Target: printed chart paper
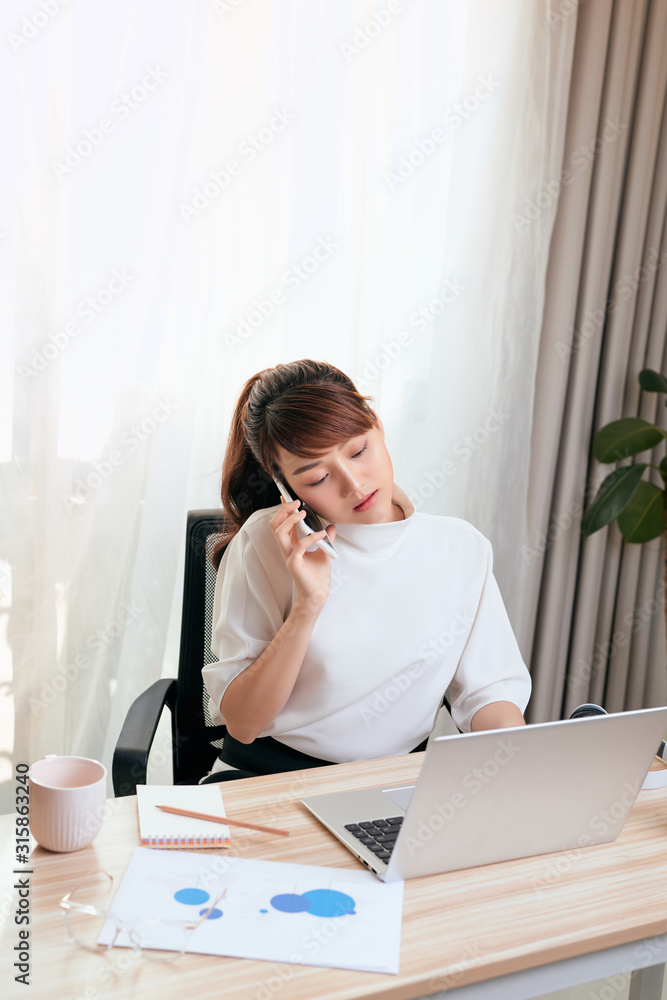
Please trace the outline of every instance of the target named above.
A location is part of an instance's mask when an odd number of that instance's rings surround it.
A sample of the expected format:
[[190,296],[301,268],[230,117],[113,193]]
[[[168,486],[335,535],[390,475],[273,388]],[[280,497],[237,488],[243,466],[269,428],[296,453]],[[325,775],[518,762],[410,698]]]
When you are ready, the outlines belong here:
[[[187,952],[396,974],[399,969],[403,882],[384,884],[366,871],[284,863],[189,852],[163,852],[137,846],[113,901],[111,912],[122,921],[159,918],[167,920],[195,920],[225,888],[226,895],[187,940]],[[99,944],[108,944],[114,933],[108,920],[99,938]],[[115,944],[129,946],[127,935],[120,934]],[[156,947],[161,940],[156,931]]]

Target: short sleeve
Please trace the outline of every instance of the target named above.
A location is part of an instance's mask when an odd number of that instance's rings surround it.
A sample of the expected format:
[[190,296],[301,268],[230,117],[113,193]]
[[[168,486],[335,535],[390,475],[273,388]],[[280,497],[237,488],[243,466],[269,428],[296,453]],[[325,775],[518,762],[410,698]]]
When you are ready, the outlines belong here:
[[220,702],[229,684],[264,651],[283,623],[285,611],[272,586],[259,554],[248,534],[242,530],[228,544],[218,569],[214,601],[211,648],[217,660],[204,667],[202,673],[205,686],[209,694],[209,709],[212,721],[217,724],[226,722],[219,710]]
[[531,677],[523,660],[492,569],[492,552],[490,543],[485,539],[485,563],[478,605],[469,637],[449,688],[452,718],[461,731],[469,732],[472,719],[476,712],[487,704],[498,701],[508,701],[516,704],[523,714],[531,694]]

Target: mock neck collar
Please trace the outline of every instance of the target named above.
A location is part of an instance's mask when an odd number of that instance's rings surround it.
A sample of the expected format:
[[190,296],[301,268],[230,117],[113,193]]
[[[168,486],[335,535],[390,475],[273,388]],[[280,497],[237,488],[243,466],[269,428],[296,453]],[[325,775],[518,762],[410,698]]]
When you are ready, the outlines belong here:
[[369,555],[386,556],[396,550],[401,543],[408,526],[414,519],[416,508],[403,489],[394,481],[392,495],[392,501],[396,502],[403,509],[405,516],[402,520],[376,524],[370,524],[336,523],[336,543],[339,539],[354,549]]

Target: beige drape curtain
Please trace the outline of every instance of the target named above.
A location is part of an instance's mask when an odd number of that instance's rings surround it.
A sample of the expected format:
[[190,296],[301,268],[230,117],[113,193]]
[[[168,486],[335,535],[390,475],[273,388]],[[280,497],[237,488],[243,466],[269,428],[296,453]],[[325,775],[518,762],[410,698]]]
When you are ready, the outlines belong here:
[[541,208],[552,195],[560,198],[550,252],[535,398],[528,519],[529,543],[520,554],[528,565],[529,582],[521,645],[533,675],[533,694],[527,715],[530,723],[565,717],[581,702],[594,701],[611,712],[646,707],[667,702],[667,657],[664,630],[661,539],[643,546],[624,544],[615,524],[583,540],[579,521],[595,487],[610,470],[591,459],[591,440],[601,425],[624,416],[639,416],[666,427],[664,397],[639,392],[637,375],[644,366],[664,371],[667,319],[667,240],[665,231],[667,195],[667,3],[662,0],[589,0],[579,5],[563,167],[549,188],[538,191],[524,224],[538,224]]

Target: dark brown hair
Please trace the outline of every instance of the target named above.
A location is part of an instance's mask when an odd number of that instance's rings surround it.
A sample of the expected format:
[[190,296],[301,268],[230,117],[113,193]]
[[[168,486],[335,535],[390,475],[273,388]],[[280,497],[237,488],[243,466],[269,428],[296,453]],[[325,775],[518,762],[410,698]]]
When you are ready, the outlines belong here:
[[254,511],[280,503],[280,495],[271,476],[280,472],[277,447],[282,447],[294,454],[305,457],[313,457],[375,426],[378,419],[367,402],[372,396],[362,396],[348,376],[328,363],[305,359],[265,369],[252,376],[244,385],[233,415],[222,470],[221,495],[224,525],[212,556],[216,569],[224,548]]

